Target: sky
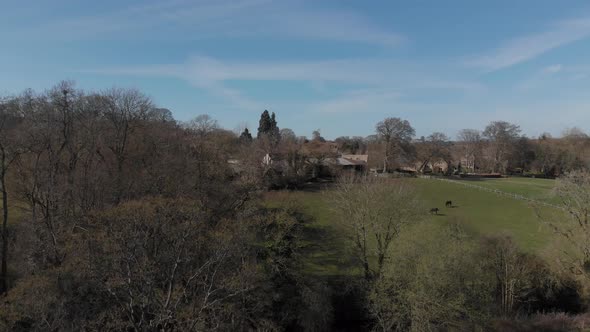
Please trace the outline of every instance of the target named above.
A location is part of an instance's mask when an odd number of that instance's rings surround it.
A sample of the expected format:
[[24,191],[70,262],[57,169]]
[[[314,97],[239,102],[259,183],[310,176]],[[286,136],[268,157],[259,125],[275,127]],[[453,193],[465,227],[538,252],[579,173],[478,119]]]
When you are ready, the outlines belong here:
[[16,94],[27,88],[44,91],[62,80],[74,80],[78,88],[98,91],[115,86],[139,89],[151,97],[158,106],[170,109],[176,119],[186,121],[200,114],[209,114],[228,130],[245,126],[256,131],[260,114],[265,109],[276,113],[279,127],[293,129],[297,135],[309,136],[318,128],[325,138],[372,135],[377,122],[387,117],[398,117],[409,120],[419,137],[437,131],[453,137],[463,128],[483,129],[490,121],[504,120],[518,124],[527,136],[535,137],[546,131],[558,137],[564,128],[577,127],[590,132],[590,1],[561,1],[497,1],[285,0],[178,0],[159,1],[0,0],[0,95]]

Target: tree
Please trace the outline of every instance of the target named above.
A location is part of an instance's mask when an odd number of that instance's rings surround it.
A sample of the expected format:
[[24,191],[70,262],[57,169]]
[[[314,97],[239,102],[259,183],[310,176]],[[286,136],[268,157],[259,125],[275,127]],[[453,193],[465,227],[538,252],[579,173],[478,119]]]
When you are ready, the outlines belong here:
[[141,120],[145,118],[147,113],[153,108],[152,101],[138,90],[130,89],[112,88],[104,93],[102,99],[104,103],[102,106],[103,116],[108,122],[110,128],[107,132],[106,142],[106,146],[115,157],[116,163],[115,177],[117,182],[115,196],[115,202],[119,202],[122,198],[123,194],[125,181],[123,173],[125,163],[128,155],[129,141],[130,137],[137,128]]
[[573,128],[569,128],[565,129],[562,133],[562,138],[573,139],[581,139],[588,138],[588,135],[581,129],[577,127],[571,127]]
[[[332,196],[332,202],[336,212],[339,216],[342,224],[350,229],[354,248],[360,260],[366,281],[371,280],[379,276],[391,254],[390,250],[392,244],[406,225],[417,222],[421,217],[421,210],[413,189],[403,180],[389,182],[382,178],[363,176],[348,176],[340,179]],[[374,267],[372,261],[377,263]]]
[[443,133],[435,132],[423,141],[418,143],[421,148],[419,154],[422,158],[421,166],[419,167],[419,171],[423,172],[426,166],[433,161],[439,161],[441,160],[447,163],[449,171],[451,168],[451,153],[450,148],[451,144],[448,137]]
[[530,277],[532,273],[532,268],[531,264],[533,260],[525,254],[521,253],[516,243],[506,234],[501,236],[489,237],[485,239],[484,245],[484,249],[487,254],[485,261],[496,278],[499,305],[502,315],[507,316],[511,315],[533,287],[530,283]]
[[8,233],[9,209],[9,201],[7,183],[7,179],[8,173],[11,167],[17,160],[22,151],[16,138],[17,128],[22,119],[17,113],[15,109],[16,99],[0,100],[0,190],[2,194],[2,208],[3,214],[1,236],[2,244],[1,251],[0,294],[5,293],[8,289],[8,246],[9,238]]
[[271,131],[272,125],[271,119],[268,111],[266,109],[261,115],[261,117],[259,121],[259,125],[258,129],[257,138],[261,138],[263,135],[267,135]]
[[189,121],[186,125],[188,129],[193,131],[200,136],[204,136],[220,128],[219,127],[218,122],[210,116],[206,114],[202,114]]
[[259,139],[266,139],[271,146],[271,148],[277,144],[280,139],[280,131],[277,125],[276,117],[274,111],[271,116],[266,109],[261,115],[259,122],[258,132],[257,137]]
[[124,325],[139,331],[156,327],[166,330],[176,327],[186,330],[204,329],[208,321],[205,317],[223,309],[223,304],[254,287],[246,279],[254,275],[248,263],[249,250],[240,232],[221,224],[210,227],[207,219],[211,217],[192,202],[180,200],[154,200],[143,202],[131,202],[99,215],[89,226],[95,231],[81,247],[92,248],[93,254],[86,256],[89,261],[83,261],[92,279],[104,281],[100,284],[113,302],[126,317]]
[[481,133],[479,130],[473,129],[464,129],[459,132],[457,136],[462,152],[462,154],[465,159],[467,165],[461,165],[462,167],[466,167],[471,170],[475,172],[479,167],[479,162],[481,158],[483,143]]
[[347,152],[353,154],[362,154],[366,153],[367,148],[367,144],[363,137],[355,136],[353,137],[343,136],[335,139],[335,142],[338,143],[340,151]]
[[28,126],[27,135],[24,136],[25,153],[21,155],[22,164],[19,168],[19,189],[32,212],[32,219],[35,225],[44,225],[37,230],[45,247],[38,252],[45,264],[59,266],[63,259],[62,240],[61,235],[76,223],[79,206],[75,189],[76,169],[83,155],[81,140],[83,132],[77,125],[84,106],[82,92],[75,90],[72,82],[61,82],[46,93],[38,96],[28,95],[23,96],[23,126]]
[[274,111],[271,115],[271,121],[270,119],[271,124],[271,128],[270,129],[269,134],[273,141],[275,141],[277,144],[281,137],[280,134],[280,130],[277,124],[277,123]]
[[252,142],[252,136],[248,129],[249,128],[245,128],[243,132],[241,133],[239,138],[241,142],[245,143],[249,143]]
[[171,111],[169,109],[165,108],[160,108],[154,107],[148,111],[147,118],[152,121],[154,121],[166,123],[170,123],[175,121]]
[[572,272],[583,280],[588,286],[590,283],[590,172],[586,170],[580,170],[576,171],[572,171],[558,178],[556,186],[554,190],[556,195],[559,200],[559,206],[565,213],[552,214],[547,210],[537,209],[539,217],[547,223],[565,244],[558,243],[561,252],[565,254],[560,256],[560,261],[565,269]]
[[297,137],[294,131],[288,128],[283,128],[280,130],[280,134],[281,142],[288,142],[293,143],[297,141]]
[[483,135],[489,142],[490,144],[492,160],[492,166],[491,168],[492,172],[504,171],[506,167],[507,158],[514,148],[514,144],[518,138],[521,131],[520,126],[503,121],[496,121],[490,123],[484,130]]
[[383,172],[388,172],[388,166],[392,161],[394,155],[398,160],[407,157],[409,150],[409,145],[415,134],[415,130],[414,129],[407,120],[403,120],[399,118],[387,118],[376,124],[376,132],[379,137],[385,144],[385,151],[383,163]]
[[513,144],[513,148],[509,156],[509,162],[507,163],[508,167],[512,170],[520,170],[521,172],[530,169],[530,167],[533,163],[536,158],[535,151],[531,143],[531,140],[524,136],[517,138]]
[[384,331],[446,331],[450,330],[467,331],[476,331],[486,324],[486,317],[493,307],[494,279],[492,274],[485,270],[478,244],[457,225],[436,225],[425,223],[407,230],[395,245],[390,264],[384,270],[380,278],[369,286],[367,308],[375,320],[375,330]]
[[312,132],[312,141],[321,142],[325,142],[325,140],[321,135],[320,129],[317,129]]

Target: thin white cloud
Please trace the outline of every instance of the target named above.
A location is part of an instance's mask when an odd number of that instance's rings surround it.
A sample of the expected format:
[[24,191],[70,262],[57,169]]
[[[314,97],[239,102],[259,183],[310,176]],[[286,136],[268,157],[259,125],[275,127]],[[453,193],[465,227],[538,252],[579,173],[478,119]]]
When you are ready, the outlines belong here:
[[351,91],[339,97],[325,101],[310,104],[307,108],[312,112],[331,113],[361,113],[375,111],[382,111],[385,105],[390,105],[397,102],[402,95],[399,91],[384,89],[367,89],[363,90],[359,90]]
[[563,66],[560,64],[554,64],[556,65],[551,65],[544,68],[543,71],[544,73],[548,74],[552,74],[557,73],[561,71]]
[[[517,81],[514,85],[514,89],[521,91],[532,91],[545,88],[546,89],[550,89],[555,92],[574,81],[579,81],[590,77],[590,66],[586,65],[558,64],[554,64],[542,68],[533,73],[529,76],[520,81]],[[564,88],[569,92],[572,92],[571,87]]]
[[42,34],[50,38],[61,38],[65,40],[76,38],[84,39],[106,35],[119,38],[132,37],[136,39],[143,37],[156,38],[161,37],[170,38],[201,39],[227,37],[244,38],[260,38],[269,37],[363,43],[388,47],[397,45],[405,39],[400,34],[376,26],[360,13],[339,9],[323,10],[308,8],[298,2],[284,2],[268,0],[219,0],[185,1],[153,2],[119,10],[112,10],[100,14],[81,17],[62,17],[58,20],[47,24],[39,24],[32,28],[22,27],[23,31],[28,31],[32,37]]
[[182,64],[119,67],[107,68],[85,71],[91,73],[115,75],[172,76],[191,80],[197,82],[252,81],[301,81],[313,83],[333,82],[372,85],[399,85],[444,90],[457,90],[467,92],[480,92],[486,88],[478,82],[442,78],[438,77],[424,64],[419,66],[407,63],[376,59],[306,61],[300,62],[278,61],[256,62],[224,61],[209,57],[197,56]]
[[[367,103],[372,98],[380,100],[397,97],[402,93],[417,93],[437,91],[447,94],[472,95],[485,91],[485,86],[475,82],[441,78],[434,75],[424,65],[418,66],[406,63],[372,59],[311,61],[307,62],[223,62],[212,57],[195,57],[183,64],[160,65],[101,69],[84,72],[96,74],[171,77],[182,79],[201,89],[207,90],[214,95],[226,98],[241,108],[253,109],[260,108],[261,102],[255,101],[236,89],[227,87],[227,82],[238,81],[294,81],[307,83],[319,93],[316,87],[334,83],[339,83],[356,87],[346,92],[336,100],[329,101],[324,105],[314,106],[314,109],[320,111],[361,109],[362,103]],[[359,93],[358,86],[369,90],[363,90]]]
[[487,71],[494,71],[512,66],[532,59],[551,50],[585,38],[590,36],[590,17],[585,18],[565,20],[553,25],[552,28],[546,31],[531,35],[518,37],[508,41],[504,44],[489,53],[471,59],[467,61],[467,65],[482,68]]

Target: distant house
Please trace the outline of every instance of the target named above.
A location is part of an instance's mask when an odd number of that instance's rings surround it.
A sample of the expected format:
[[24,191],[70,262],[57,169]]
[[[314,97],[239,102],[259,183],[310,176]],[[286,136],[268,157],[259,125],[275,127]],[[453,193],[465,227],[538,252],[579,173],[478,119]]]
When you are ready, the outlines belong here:
[[341,155],[342,158],[355,161],[363,161],[364,163],[368,163],[368,154],[345,154]]
[[408,170],[412,169],[414,172],[431,173],[439,174],[446,173],[450,167],[449,163],[444,160],[440,159],[435,161],[430,161],[424,164],[423,162],[418,162],[414,163],[414,166],[404,167]]
[[241,161],[237,159],[229,159],[227,161],[229,168],[234,172],[232,173],[238,174],[242,172],[243,170],[243,166]]
[[338,153],[339,149],[337,142],[329,141],[325,143],[329,144],[328,145],[329,151],[332,153]]
[[273,162],[273,161],[269,153],[268,153],[263,157],[262,162],[262,164],[266,166],[270,166]]
[[449,164],[445,161],[443,160],[439,160],[429,164],[434,174],[435,173],[439,173],[437,174],[445,173],[447,172],[449,168]]
[[472,156],[464,156],[460,158],[460,162],[461,170],[465,172],[475,172],[475,158]]
[[355,155],[350,154],[346,155],[342,155],[339,157],[333,158],[329,158],[325,161],[333,167],[337,167],[341,170],[345,170],[363,172],[367,170],[368,160],[368,155]]

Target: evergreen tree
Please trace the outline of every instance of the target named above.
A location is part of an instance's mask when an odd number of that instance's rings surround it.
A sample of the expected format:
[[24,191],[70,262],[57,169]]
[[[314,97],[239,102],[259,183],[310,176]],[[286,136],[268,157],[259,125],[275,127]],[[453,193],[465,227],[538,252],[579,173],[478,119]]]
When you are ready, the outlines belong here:
[[[261,115],[261,117],[259,123],[257,138],[261,138],[263,136],[261,135],[269,134],[271,130],[272,127],[272,123],[271,118],[268,111],[266,109]],[[273,114],[273,119],[274,117],[274,112]],[[276,120],[275,123],[276,125]]]
[[280,131],[277,125],[276,117],[274,111],[271,116],[271,121],[270,119],[271,125],[269,135],[273,141],[273,142],[278,143],[278,142],[280,139]]
[[243,132],[241,134],[239,138],[241,142],[248,143],[252,141],[252,136],[248,129],[249,128],[245,128]]

